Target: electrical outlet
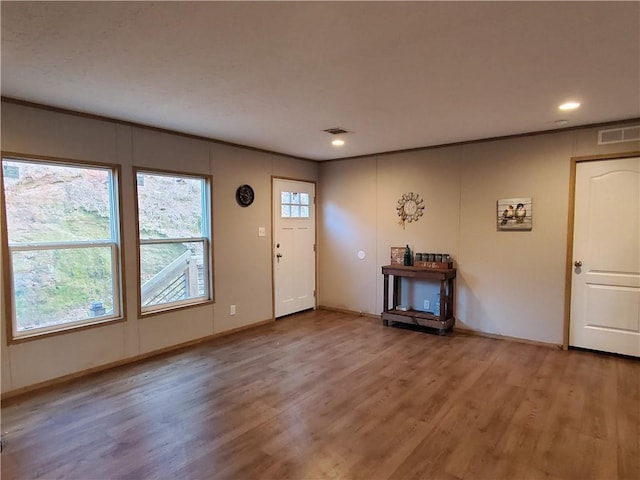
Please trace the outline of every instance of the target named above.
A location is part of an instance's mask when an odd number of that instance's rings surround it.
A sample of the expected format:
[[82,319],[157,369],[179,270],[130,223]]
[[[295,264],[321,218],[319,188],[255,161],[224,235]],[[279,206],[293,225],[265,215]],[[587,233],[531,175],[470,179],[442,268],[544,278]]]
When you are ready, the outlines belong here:
[[424,300],[424,310],[429,310],[430,308],[430,301],[428,300]]
[[236,305],[230,305],[230,315],[235,315],[236,313]]

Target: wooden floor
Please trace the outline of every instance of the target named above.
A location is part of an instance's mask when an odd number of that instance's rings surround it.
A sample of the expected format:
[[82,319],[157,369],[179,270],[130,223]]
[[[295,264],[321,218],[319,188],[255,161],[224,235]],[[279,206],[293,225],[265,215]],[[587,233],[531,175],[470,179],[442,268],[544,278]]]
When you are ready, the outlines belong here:
[[2,409],[3,453],[1,471],[3,480],[45,478],[86,479],[475,479],[640,479],[640,362],[579,351],[565,352],[543,347],[457,334],[444,337],[380,325],[380,321],[325,311],[308,312],[169,355],[113,370],[12,401]]

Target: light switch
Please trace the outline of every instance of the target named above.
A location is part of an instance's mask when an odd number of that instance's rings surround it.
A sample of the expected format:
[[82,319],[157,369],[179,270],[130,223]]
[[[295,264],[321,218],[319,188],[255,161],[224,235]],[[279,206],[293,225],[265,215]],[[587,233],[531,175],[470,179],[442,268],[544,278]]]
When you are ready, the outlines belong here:
[[265,227],[259,227],[258,230],[258,235],[259,237],[263,237],[267,234],[266,233]]

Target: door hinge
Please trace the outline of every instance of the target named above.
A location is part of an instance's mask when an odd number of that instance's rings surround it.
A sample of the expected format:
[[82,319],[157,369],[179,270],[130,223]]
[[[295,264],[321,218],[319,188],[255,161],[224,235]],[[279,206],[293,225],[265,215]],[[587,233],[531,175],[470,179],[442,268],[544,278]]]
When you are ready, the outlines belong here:
[[313,296],[316,297],[316,290],[313,291]]
[[313,251],[316,252],[316,244],[314,244],[313,247]]

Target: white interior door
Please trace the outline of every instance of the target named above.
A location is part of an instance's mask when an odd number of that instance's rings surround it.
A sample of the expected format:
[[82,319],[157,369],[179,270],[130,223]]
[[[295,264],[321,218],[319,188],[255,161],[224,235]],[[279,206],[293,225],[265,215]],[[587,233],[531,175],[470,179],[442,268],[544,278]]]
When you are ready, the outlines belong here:
[[310,308],[315,308],[315,267],[316,263],[315,250],[315,183],[280,179],[273,179],[273,211],[274,235],[273,242],[274,308],[276,318]]
[[597,350],[640,357],[640,158],[579,162],[576,167],[574,231],[573,249],[574,265],[571,290],[570,345]]

